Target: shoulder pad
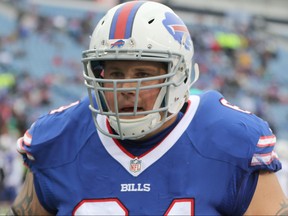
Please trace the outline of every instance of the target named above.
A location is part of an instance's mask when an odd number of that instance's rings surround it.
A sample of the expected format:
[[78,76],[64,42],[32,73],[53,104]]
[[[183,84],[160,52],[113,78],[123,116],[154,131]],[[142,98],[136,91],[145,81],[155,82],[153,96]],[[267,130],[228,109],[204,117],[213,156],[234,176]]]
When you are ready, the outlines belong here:
[[200,102],[195,116],[189,128],[190,133],[190,137],[194,142],[195,146],[202,155],[209,158],[233,164],[245,170],[264,169],[276,171],[281,168],[281,165],[274,151],[273,151],[276,139],[266,122],[255,115],[231,104],[227,106],[222,102],[223,97],[221,94],[215,91],[210,91],[200,95]]
[[74,160],[78,153],[81,147],[85,144],[87,139],[96,131],[90,111],[88,107],[89,102],[86,98],[85,100],[76,102],[68,106],[54,110],[38,119],[22,137],[18,139],[17,146],[18,151],[23,155],[24,161],[29,167],[46,168],[60,165]]

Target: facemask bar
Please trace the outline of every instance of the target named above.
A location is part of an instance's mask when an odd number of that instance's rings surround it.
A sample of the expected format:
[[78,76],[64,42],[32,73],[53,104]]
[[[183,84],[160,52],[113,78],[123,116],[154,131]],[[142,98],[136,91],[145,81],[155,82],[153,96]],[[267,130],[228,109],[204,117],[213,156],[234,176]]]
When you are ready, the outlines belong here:
[[[91,80],[88,82],[92,82],[92,86],[91,84],[87,84],[87,80],[86,85],[89,90],[95,91],[96,103],[97,101],[99,111],[97,111],[98,114],[110,116],[116,115],[109,111],[110,109],[106,107],[102,105],[105,99],[104,92],[113,92],[114,96],[114,105],[117,101],[117,93],[120,92],[131,91],[135,92],[135,95],[139,95],[140,90],[147,90],[156,88],[160,89],[164,87],[166,87],[170,85],[173,85],[173,83],[168,81],[161,83],[153,85],[145,86],[141,86],[141,83],[148,81],[162,79],[166,80],[170,78],[171,76],[172,75],[167,76],[167,75],[163,76],[160,76],[154,77],[151,79],[148,78],[144,80],[145,79],[141,79],[119,80],[100,80],[96,79],[92,81]],[[133,112],[125,113],[119,113],[119,116],[130,116],[148,114],[149,111],[137,112],[136,111],[136,107],[134,107],[134,111]],[[122,88],[117,87],[119,84],[124,83],[129,83],[129,82],[133,83],[137,83],[136,87]],[[113,87],[104,87],[99,84],[100,83],[109,83],[113,84]],[[138,97],[136,97],[135,105],[136,104],[138,104]],[[116,111],[119,107],[113,107]],[[158,111],[162,111],[160,107]],[[90,77],[86,78],[87,79],[91,79]],[[105,104],[107,104],[106,102],[105,100]]]
[[189,88],[193,87],[192,86],[199,78],[200,71],[199,70],[199,66],[196,62],[194,65],[194,77],[193,82],[192,80]]

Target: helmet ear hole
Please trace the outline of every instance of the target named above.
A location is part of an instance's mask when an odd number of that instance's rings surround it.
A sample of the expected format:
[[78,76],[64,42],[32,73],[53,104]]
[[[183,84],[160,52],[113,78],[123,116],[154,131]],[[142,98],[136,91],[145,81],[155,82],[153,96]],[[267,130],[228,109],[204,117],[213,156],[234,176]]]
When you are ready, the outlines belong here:
[[150,20],[149,19],[148,24],[152,24],[153,23],[155,19],[154,18]]
[[190,83],[190,78],[189,73],[191,73],[189,69],[187,69],[185,70],[186,78],[185,77],[184,82],[186,85],[189,81]]

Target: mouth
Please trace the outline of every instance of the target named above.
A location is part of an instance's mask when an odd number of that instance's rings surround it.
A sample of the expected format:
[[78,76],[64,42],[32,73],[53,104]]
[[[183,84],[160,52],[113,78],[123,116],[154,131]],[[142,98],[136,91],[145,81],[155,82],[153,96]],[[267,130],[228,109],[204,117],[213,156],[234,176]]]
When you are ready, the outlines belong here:
[[[129,113],[134,112],[134,107],[124,107],[119,110],[121,113]],[[139,107],[138,106],[136,111],[139,112],[145,111],[144,110],[144,108],[140,107]]]

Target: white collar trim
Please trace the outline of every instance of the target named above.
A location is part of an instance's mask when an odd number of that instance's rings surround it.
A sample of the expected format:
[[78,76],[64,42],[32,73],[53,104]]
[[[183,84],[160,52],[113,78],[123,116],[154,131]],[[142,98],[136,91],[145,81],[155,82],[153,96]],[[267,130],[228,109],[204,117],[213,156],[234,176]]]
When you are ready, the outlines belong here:
[[[128,153],[124,151],[117,145],[113,139],[103,134],[97,130],[98,134],[103,145],[109,154],[125,168],[131,175],[136,177],[139,175],[164,155],[177,141],[187,128],[192,120],[195,114],[199,104],[200,99],[198,95],[194,95],[189,97],[190,104],[187,110],[181,120],[165,139],[162,142],[149,152],[138,158],[134,157],[134,158]],[[101,128],[103,128],[108,133],[108,129],[106,123],[106,117],[104,116],[98,115],[97,118]]]

